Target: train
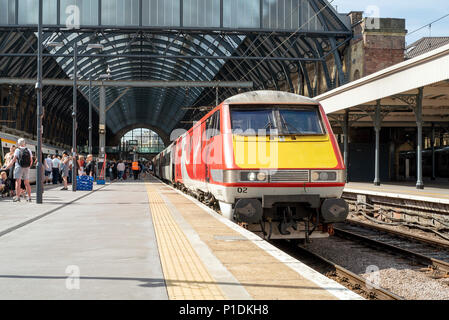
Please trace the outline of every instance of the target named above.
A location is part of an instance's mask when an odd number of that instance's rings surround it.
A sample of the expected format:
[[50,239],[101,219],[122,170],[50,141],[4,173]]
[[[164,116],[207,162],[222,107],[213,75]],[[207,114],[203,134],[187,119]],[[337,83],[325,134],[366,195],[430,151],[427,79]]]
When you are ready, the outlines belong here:
[[328,119],[321,105],[316,100],[288,92],[262,90],[242,93],[227,99],[194,124],[192,128],[181,135],[153,159],[155,176],[188,193],[195,195],[207,204],[216,203],[218,211],[225,217],[268,239],[305,239],[326,237],[333,232],[332,224],[346,220],[349,211],[347,203],[341,198],[346,179],[346,171],[340,150]]
[[[1,144],[0,153],[0,161],[3,166],[4,160],[7,153],[9,153],[10,149],[13,145],[17,146],[17,142],[20,137],[18,136],[2,132],[0,132],[0,140]],[[61,148],[59,148],[46,144],[42,144],[42,151],[44,156],[51,155],[62,154],[62,152],[59,152]],[[26,139],[27,147],[32,151],[34,159],[35,159],[37,147],[37,141]],[[35,185],[36,181],[36,167],[34,164],[30,169],[30,183]]]

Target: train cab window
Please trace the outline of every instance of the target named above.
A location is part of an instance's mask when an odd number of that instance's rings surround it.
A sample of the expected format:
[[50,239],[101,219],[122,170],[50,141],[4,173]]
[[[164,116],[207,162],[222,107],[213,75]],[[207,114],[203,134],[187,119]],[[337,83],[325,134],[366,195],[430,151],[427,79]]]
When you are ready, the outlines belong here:
[[285,106],[280,107],[274,106],[262,106],[258,108],[245,109],[240,107],[231,109],[231,122],[233,134],[248,135],[269,134],[274,131],[283,135],[320,135],[325,134],[325,132],[320,115],[316,107],[298,106]]
[[319,116],[318,111],[316,110],[284,110],[280,109],[279,112],[280,122],[280,126],[283,132],[287,134],[323,134],[323,130]]

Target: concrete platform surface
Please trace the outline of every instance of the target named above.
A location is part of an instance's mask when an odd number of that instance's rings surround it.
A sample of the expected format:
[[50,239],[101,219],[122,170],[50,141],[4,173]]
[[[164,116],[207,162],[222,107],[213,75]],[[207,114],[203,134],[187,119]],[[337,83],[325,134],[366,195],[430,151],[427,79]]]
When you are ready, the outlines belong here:
[[239,300],[262,299],[302,299],[309,300],[362,299],[358,295],[318,273],[254,235],[189,197],[155,179],[148,181],[115,183],[104,186],[96,186],[93,192],[74,192],[55,189],[45,191],[44,199],[45,204],[0,202],[0,299],[158,299],[193,300],[234,299]]

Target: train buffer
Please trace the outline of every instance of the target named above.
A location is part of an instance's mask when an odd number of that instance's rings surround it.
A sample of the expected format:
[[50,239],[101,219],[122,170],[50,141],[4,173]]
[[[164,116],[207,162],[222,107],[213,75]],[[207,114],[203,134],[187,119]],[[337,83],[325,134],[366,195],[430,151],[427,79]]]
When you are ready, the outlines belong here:
[[127,299],[216,300],[305,299],[309,300],[362,299],[358,295],[310,268],[253,234],[221,216],[195,200],[152,178],[144,183],[131,181],[93,186],[93,191],[63,192],[58,189],[48,190],[44,193],[45,201],[42,206],[33,203],[2,201],[0,215],[0,299]]

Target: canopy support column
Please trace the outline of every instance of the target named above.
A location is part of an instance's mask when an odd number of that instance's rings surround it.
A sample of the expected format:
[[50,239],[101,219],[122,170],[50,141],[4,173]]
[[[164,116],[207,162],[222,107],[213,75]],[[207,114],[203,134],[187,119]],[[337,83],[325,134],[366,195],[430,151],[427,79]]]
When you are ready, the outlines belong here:
[[99,117],[99,158],[104,158],[105,154],[106,134],[106,97],[105,86],[101,85],[99,88],[100,96]]
[[375,119],[374,123],[375,137],[375,174],[374,185],[379,186],[380,186],[380,172],[379,168],[380,164],[379,162],[380,154],[380,141],[381,119],[381,101],[377,99],[377,104],[375,108]]
[[349,154],[349,147],[348,143],[349,135],[349,111],[345,110],[344,120],[343,124],[344,144],[344,163],[346,170],[346,182],[348,182],[348,178]]
[[423,177],[422,168],[422,128],[423,124],[422,113],[423,91],[423,87],[421,87],[418,94],[416,103],[416,107],[415,111],[417,126],[417,178],[416,189],[424,189]]
[[431,180],[436,180],[436,175],[435,150],[435,126],[433,122],[432,124],[431,140],[432,154],[432,175]]

